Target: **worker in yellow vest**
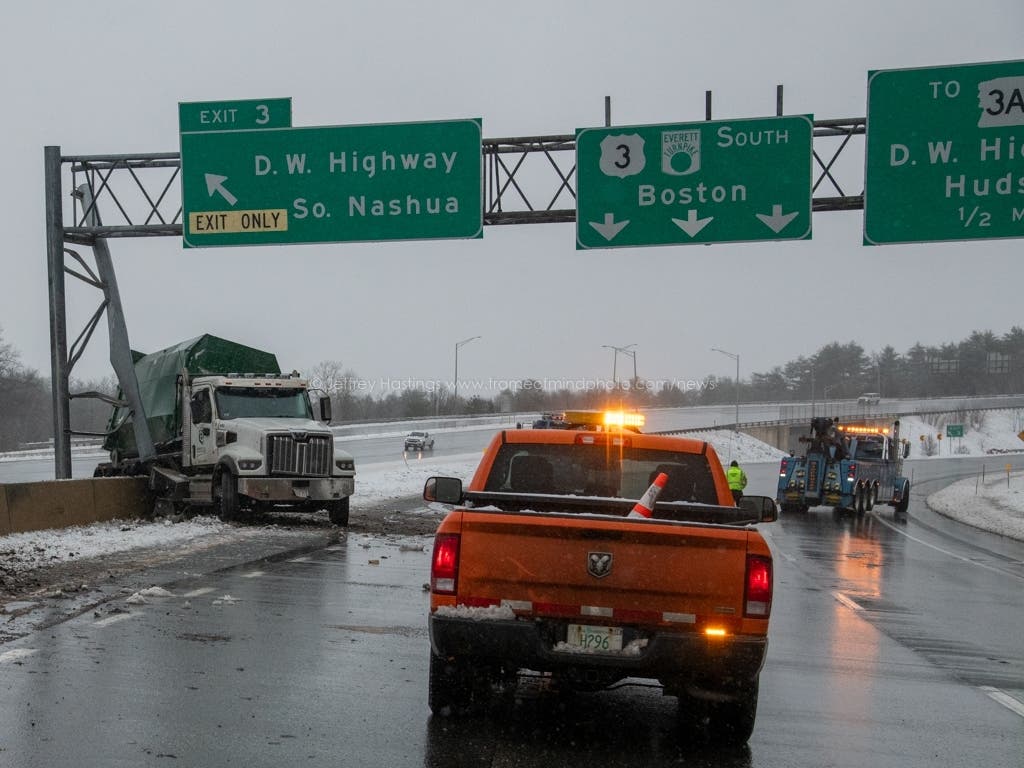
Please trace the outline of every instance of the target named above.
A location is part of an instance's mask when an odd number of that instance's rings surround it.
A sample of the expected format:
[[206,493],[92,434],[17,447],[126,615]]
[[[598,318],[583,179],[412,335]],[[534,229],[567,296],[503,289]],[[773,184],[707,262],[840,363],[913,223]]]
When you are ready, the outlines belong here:
[[726,473],[728,484],[736,504],[738,504],[743,495],[743,491],[747,483],[747,478],[744,472],[736,460],[732,460],[730,465]]

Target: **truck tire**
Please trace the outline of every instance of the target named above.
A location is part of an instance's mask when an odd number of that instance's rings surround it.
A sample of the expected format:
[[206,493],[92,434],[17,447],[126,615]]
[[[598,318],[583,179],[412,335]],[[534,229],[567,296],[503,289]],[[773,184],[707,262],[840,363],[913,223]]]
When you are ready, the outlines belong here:
[[895,513],[904,517],[907,513],[909,508],[909,502],[910,486],[908,482],[904,486],[900,501],[895,506]]
[[470,667],[466,662],[455,659],[444,659],[430,653],[428,685],[428,705],[432,713],[438,716],[447,717],[462,714],[469,710],[473,697],[473,684]]
[[873,485],[868,486],[865,503],[865,509],[867,512],[871,512],[876,502],[877,492],[877,486]]
[[863,486],[856,491],[854,502],[855,511],[858,515],[862,515],[865,511],[865,500],[866,492]]
[[240,509],[237,479],[230,470],[224,469],[219,475],[219,515],[222,520],[228,522],[238,519]]
[[679,697],[677,717],[680,735],[684,738],[723,747],[740,747],[748,742],[755,724],[758,695],[758,681],[754,680],[752,684],[741,691],[736,698],[730,701],[711,701],[684,694]]
[[350,497],[346,497],[330,502],[328,509],[329,520],[332,524],[344,527],[349,526],[350,512]]

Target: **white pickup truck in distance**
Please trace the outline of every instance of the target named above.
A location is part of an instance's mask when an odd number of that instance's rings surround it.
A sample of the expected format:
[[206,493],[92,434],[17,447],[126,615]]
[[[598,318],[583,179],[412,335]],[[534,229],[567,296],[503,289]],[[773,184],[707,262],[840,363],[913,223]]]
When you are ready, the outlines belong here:
[[406,451],[412,450],[416,451],[427,450],[432,450],[434,446],[434,439],[425,431],[412,431],[406,436],[404,447]]

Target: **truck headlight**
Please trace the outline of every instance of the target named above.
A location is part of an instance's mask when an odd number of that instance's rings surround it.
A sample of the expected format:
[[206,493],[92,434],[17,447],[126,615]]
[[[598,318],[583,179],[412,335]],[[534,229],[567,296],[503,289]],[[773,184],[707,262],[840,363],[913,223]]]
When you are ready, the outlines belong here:
[[262,459],[240,459],[238,462],[238,466],[240,470],[250,471],[255,470],[260,468],[262,464]]
[[339,470],[346,471],[354,471],[354,459],[339,459],[335,461],[336,466]]

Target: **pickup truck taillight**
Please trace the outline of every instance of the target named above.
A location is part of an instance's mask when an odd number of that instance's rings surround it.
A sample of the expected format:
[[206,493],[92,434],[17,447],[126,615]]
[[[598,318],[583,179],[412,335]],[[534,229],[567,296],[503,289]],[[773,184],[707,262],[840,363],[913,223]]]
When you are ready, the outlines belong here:
[[448,594],[455,594],[457,582],[460,538],[459,534],[438,534],[435,538],[432,560],[431,575],[431,589],[433,593]]
[[772,595],[772,560],[768,557],[757,555],[748,555],[747,560],[744,605],[744,616],[752,618],[769,618]]

